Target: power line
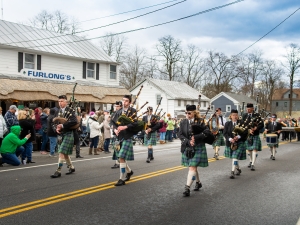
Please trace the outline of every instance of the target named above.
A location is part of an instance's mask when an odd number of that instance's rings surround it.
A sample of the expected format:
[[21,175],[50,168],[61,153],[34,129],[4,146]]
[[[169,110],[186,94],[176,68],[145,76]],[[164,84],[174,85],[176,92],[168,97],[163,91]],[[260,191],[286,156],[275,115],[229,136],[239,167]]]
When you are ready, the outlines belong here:
[[[146,27],[142,28],[135,29],[121,32],[107,35],[91,38],[67,42],[63,42],[54,44],[47,45],[31,46],[32,47],[45,47],[49,46],[60,45],[64,44],[73,43],[91,40],[103,38],[107,37],[114,36],[122,34],[125,34],[142,30],[148,29],[175,22],[189,18],[203,14],[220,9],[231,5],[239,3],[246,0],[238,0],[227,4],[212,8],[187,16],[174,20]],[[8,42],[7,44],[9,44]]]
[[[178,2],[168,6],[166,6],[162,8],[143,14],[134,17],[128,18],[130,19],[123,20],[113,23],[105,25],[98,27],[93,28],[81,31],[74,33],[76,34],[98,29],[114,25],[125,22],[141,17],[157,12],[163,10],[167,8],[172,7],[178,4],[180,4],[188,0],[184,0],[179,2]],[[34,41],[45,40],[55,38],[59,38],[61,37],[71,35],[69,34],[63,34],[59,36],[55,35],[50,37],[37,39],[33,39],[25,41],[11,42],[6,44],[10,44],[25,43]]]
[[282,21],[276,26],[260,38],[252,44],[236,55],[234,56],[236,57],[244,52],[248,49],[250,48],[258,42],[269,34],[273,31],[288,19],[300,9],[300,7],[297,9],[291,14]]

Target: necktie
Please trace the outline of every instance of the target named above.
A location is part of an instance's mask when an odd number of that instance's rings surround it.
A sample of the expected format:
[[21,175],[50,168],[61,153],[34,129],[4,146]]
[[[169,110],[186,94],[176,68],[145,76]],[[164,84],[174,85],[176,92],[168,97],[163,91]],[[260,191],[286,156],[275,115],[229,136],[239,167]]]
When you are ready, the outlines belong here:
[[223,117],[221,116],[220,115],[221,121],[222,126],[224,126]]

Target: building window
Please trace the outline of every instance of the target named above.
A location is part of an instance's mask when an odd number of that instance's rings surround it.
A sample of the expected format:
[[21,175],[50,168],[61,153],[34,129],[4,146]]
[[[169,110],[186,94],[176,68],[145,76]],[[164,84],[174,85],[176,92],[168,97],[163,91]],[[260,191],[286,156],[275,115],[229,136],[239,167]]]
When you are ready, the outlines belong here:
[[117,66],[115,65],[110,65],[110,79],[116,79],[117,77]]
[[203,107],[206,107],[206,102],[203,102]]
[[278,102],[276,102],[276,107],[278,107]]
[[25,56],[24,64],[24,68],[31,69],[35,69],[35,56],[36,55],[32,54],[25,53],[24,56],[25,54],[24,58]]
[[156,96],[156,105],[158,105],[160,101],[161,97],[161,95],[159,94],[157,95]]
[[226,105],[226,112],[231,112],[231,105]]
[[95,63],[89,63],[88,61],[87,66],[87,78],[95,78],[95,75],[94,77],[95,73]]
[[287,102],[284,102],[284,107],[287,107]]
[[178,106],[181,106],[181,100],[178,100]]

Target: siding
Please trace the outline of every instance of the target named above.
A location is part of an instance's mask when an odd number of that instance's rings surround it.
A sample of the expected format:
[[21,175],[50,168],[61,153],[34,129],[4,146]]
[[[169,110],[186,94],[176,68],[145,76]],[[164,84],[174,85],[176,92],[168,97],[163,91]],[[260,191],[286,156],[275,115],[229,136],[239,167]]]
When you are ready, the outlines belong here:
[[[283,98],[285,98],[289,99],[289,97],[290,91],[286,92],[283,96]],[[293,98],[297,98],[297,96],[294,92],[293,94]]]
[[[288,99],[286,100],[276,100],[272,101],[272,109],[274,112],[283,111],[289,111],[289,101]],[[292,104],[293,108],[292,106],[292,111],[300,111],[300,101],[298,100],[293,100]],[[276,102],[278,102],[278,106],[276,106]],[[286,107],[285,105],[286,102]]]
[[18,74],[18,51],[15,51],[7,49],[1,49],[0,47],[0,73],[7,74]]
[[222,110],[222,112],[226,112],[226,105],[231,105],[231,109],[237,109],[236,105],[234,105],[234,102],[224,96],[220,96],[220,97],[212,102],[211,101],[211,105],[214,105],[214,110],[218,108],[221,108]]

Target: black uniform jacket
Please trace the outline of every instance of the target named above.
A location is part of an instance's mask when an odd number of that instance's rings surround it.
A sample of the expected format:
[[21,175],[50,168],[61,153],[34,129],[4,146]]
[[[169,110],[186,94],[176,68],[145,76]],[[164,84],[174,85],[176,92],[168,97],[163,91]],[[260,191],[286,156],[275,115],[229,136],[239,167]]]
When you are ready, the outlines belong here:
[[[137,121],[134,121],[134,122],[127,125],[125,126],[129,127],[125,130],[123,130],[119,133],[118,138],[120,140],[126,140],[131,138],[135,133],[132,129],[136,126],[137,126]],[[116,128],[120,125],[117,124],[118,118],[122,115],[123,111],[123,109],[119,109],[121,110],[116,111],[112,119],[113,129],[118,129]],[[129,111],[127,115],[129,117],[133,115],[136,111],[134,108],[130,107],[129,106],[128,111]]]
[[[273,124],[274,122],[269,121],[265,126],[265,129],[269,130],[267,132],[268,134],[272,133],[276,131],[282,130],[282,124],[277,122],[275,122],[275,125]],[[279,135],[277,132],[276,134],[279,136]]]
[[[234,134],[232,133],[234,129],[233,124],[233,122],[232,121],[228,121],[225,123],[224,130],[223,135],[224,135],[226,143],[226,146],[230,147],[231,144],[229,140],[230,138],[234,138]],[[242,134],[238,134],[242,137],[238,140],[238,142],[242,142],[246,140],[247,138],[248,133],[248,129],[246,129]],[[244,123],[238,120],[236,123],[237,124],[242,124]]]
[[[78,121],[74,111],[73,110],[71,114],[68,118],[67,123],[66,121],[63,125],[63,132],[67,132],[72,131],[71,127],[76,126],[74,125],[78,124]],[[60,111],[60,109],[55,112],[55,116],[53,117],[58,117],[58,115]],[[66,107],[65,112],[69,110],[70,110],[71,112],[70,107]]]
[[[157,119],[156,122],[152,122],[150,126],[147,125],[147,127],[147,128],[151,128],[151,132],[150,133],[157,131],[157,130],[161,128],[160,127],[159,119]],[[146,124],[148,124],[148,115],[144,115],[146,116],[143,116],[142,121],[144,121]],[[153,120],[155,116],[153,115],[151,115],[150,122],[152,118]]]
[[[244,113],[242,119],[245,123],[245,125],[248,125],[250,122],[252,118],[256,118],[261,114],[256,113],[252,113],[251,119],[248,114],[249,113],[245,113],[245,115]],[[255,136],[259,135],[260,131],[264,126],[264,123],[261,118],[257,123],[260,122],[257,127],[258,128],[254,131],[253,135]]]

